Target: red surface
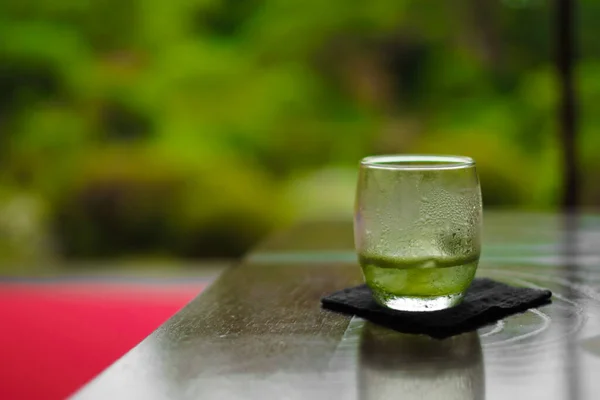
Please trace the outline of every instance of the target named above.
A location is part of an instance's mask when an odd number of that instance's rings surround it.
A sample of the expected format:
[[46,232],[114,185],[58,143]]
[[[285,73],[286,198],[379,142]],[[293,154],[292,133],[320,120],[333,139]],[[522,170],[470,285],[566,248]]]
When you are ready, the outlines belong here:
[[139,284],[70,282],[66,283],[0,283],[0,400],[33,399],[62,399],[71,394],[138,343],[162,323],[199,293],[207,284],[202,282],[163,285]]

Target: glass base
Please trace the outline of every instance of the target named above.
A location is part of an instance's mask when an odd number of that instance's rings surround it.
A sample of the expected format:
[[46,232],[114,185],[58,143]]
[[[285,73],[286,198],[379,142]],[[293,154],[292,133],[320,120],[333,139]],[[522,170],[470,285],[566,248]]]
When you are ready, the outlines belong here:
[[399,296],[387,293],[379,293],[373,292],[373,296],[378,303],[388,308],[401,311],[424,312],[440,310],[450,308],[459,304],[463,299],[465,293],[458,293],[440,296],[414,297],[416,296]]

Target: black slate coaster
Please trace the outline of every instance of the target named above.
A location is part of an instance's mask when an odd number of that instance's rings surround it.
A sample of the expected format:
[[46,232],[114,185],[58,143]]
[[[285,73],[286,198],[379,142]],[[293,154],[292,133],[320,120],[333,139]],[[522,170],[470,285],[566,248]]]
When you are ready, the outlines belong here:
[[323,308],[347,314],[352,314],[403,333],[425,334],[438,339],[442,339],[479,328],[511,315],[524,312],[529,309],[550,303],[552,294],[549,290],[515,287],[486,278],[476,278],[468,290],[462,303],[455,307],[443,310],[428,312],[407,312],[388,309],[377,304],[373,298],[370,290],[365,284],[335,292],[321,299]]

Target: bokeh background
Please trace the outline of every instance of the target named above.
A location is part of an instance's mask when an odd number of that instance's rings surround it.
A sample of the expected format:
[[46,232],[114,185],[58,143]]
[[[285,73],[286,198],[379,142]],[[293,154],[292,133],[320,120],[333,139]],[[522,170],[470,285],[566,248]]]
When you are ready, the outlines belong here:
[[[184,0],[0,0],[0,273],[9,274],[85,260],[117,260],[124,263],[238,257],[267,233],[302,219],[350,218],[357,166],[360,157],[380,153],[433,153],[470,155],[479,163],[485,206],[547,211],[558,207],[562,182],[557,112],[558,92],[554,55],[553,3],[545,0],[369,0]],[[600,201],[596,173],[600,167],[600,112],[600,47],[598,43],[600,3],[593,0],[579,2],[577,88],[581,116],[578,149],[582,171],[581,206],[592,207]]]

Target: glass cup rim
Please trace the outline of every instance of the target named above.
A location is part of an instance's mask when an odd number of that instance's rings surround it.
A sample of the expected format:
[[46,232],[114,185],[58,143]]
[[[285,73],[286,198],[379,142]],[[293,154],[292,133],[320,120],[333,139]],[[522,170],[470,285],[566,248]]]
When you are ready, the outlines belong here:
[[373,169],[394,170],[451,170],[475,167],[475,160],[467,156],[447,155],[408,154],[391,154],[389,155],[376,155],[363,158],[360,162],[361,167]]

